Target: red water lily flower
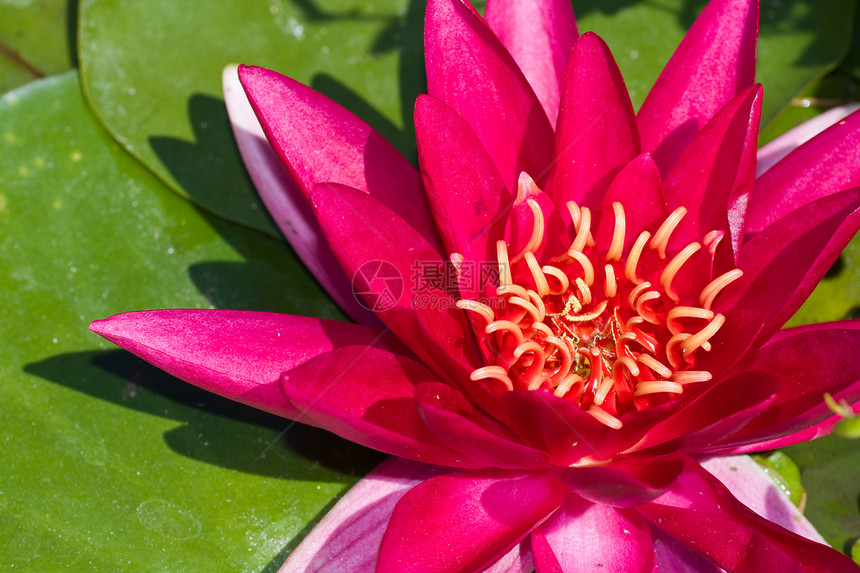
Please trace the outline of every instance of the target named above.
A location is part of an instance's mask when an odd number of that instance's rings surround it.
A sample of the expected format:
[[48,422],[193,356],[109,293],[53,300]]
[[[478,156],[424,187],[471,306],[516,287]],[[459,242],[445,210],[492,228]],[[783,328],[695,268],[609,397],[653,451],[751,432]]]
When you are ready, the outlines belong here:
[[655,571],[856,571],[848,557],[762,518],[737,499],[721,479],[759,511],[813,537],[758,480],[751,494],[734,475],[756,476],[748,458],[702,458],[774,448],[825,434],[838,420],[823,402],[824,392],[855,405],[860,399],[860,322],[850,321],[781,330],[860,226],[860,114],[852,114],[797,148],[756,175],[756,150],[762,90],[753,83],[758,16],[756,0],[714,0],[704,9],[636,115],[617,67],[604,41],[591,32],[579,37],[568,1],[489,0],[485,20],[464,0],[429,0],[426,21],[428,95],[418,98],[415,113],[420,173],[363,122],[313,90],[267,69],[240,67],[237,76],[285,172],[255,132],[232,68],[227,75],[228,100],[242,153],[271,213],[319,279],[362,325],[264,313],[183,309],[129,313],[92,324],[95,332],[188,382],[256,407],[313,425],[402,459],[388,462],[357,486],[294,554],[284,570],[466,571]]

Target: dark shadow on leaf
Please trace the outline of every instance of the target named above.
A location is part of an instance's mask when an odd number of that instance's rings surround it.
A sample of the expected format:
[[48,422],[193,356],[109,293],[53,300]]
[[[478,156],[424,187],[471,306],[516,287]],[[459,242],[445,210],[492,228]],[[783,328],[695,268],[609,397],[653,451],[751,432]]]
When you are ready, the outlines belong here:
[[[332,476],[331,471],[353,476],[365,474],[382,460],[381,454],[346,441],[328,432],[280,418],[202,390],[173,377],[125,351],[111,350],[81,352],[58,355],[24,366],[26,372],[85,394],[144,413],[180,422],[180,426],[165,433],[165,442],[177,453],[203,462],[238,471],[272,477],[311,481],[342,481],[339,476]],[[296,453],[313,463],[309,464],[289,463]]]

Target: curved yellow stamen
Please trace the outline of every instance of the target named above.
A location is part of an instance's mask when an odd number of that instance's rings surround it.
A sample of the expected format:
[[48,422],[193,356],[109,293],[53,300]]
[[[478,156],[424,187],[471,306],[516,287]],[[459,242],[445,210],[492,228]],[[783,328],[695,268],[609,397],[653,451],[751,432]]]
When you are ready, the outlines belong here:
[[611,415],[601,408],[592,405],[586,412],[605,425],[613,429],[620,429],[623,427],[623,423],[618,419]]
[[541,297],[546,296],[549,292],[549,287],[545,276],[533,253],[531,251],[527,251],[524,256],[525,260],[535,283],[536,289],[538,293]]
[[668,378],[673,375],[673,371],[649,354],[642,353],[635,359],[641,364],[645,366],[655,373],[655,374],[664,378]]
[[513,284],[510,263],[508,257],[507,245],[505,241],[500,240],[496,242],[497,252],[497,260],[499,271],[499,287],[503,288]]
[[474,381],[478,381],[486,379],[492,379],[497,380],[505,384],[507,390],[512,391],[513,389],[513,383],[503,368],[499,366],[486,366],[475,370],[470,375],[470,380]]
[[615,224],[609,250],[606,255],[606,261],[619,261],[622,255],[625,236],[626,226],[625,215],[623,207],[620,202],[613,202],[612,206],[615,218]]
[[675,302],[679,302],[679,296],[672,286],[672,282],[675,276],[682,266],[688,261],[690,257],[701,249],[701,244],[694,242],[689,244],[676,255],[665,268],[661,274],[660,279],[660,283],[663,288],[665,293]]
[[712,374],[707,371],[694,371],[691,370],[687,371],[679,371],[672,374],[671,379],[673,381],[683,385],[693,383],[706,382],[712,380]]
[[588,286],[592,285],[594,281],[594,268],[589,258],[581,251],[570,249],[567,254],[574,259],[581,265],[584,274],[583,279]]
[[733,282],[743,276],[743,272],[739,269],[733,269],[716,278],[703,288],[699,296],[699,301],[702,307],[706,309],[710,309],[716,296],[726,287]]
[[582,252],[588,244],[589,234],[590,236],[591,214],[590,208],[585,207],[580,208],[580,224],[578,228],[576,236],[569,250],[578,251]]
[[666,393],[681,394],[683,391],[681,384],[669,381],[644,381],[638,383],[634,392],[634,396],[640,396],[657,393]]
[[457,308],[474,312],[478,314],[486,320],[488,324],[493,322],[495,320],[495,316],[491,307],[478,301],[462,299],[464,300],[457,300],[455,304]]
[[561,270],[554,266],[546,265],[541,268],[545,276],[548,275],[554,278],[558,283],[558,287],[555,288],[549,287],[549,293],[553,295],[559,295],[565,293],[569,286],[569,280],[566,274]]
[[686,207],[678,207],[668,216],[658,229],[651,240],[650,247],[656,250],[660,258],[664,259],[666,255],[666,249],[671,235],[674,231],[687,212]]
[[684,331],[679,319],[688,318],[710,320],[714,317],[713,311],[706,309],[695,307],[679,306],[671,309],[668,313],[666,319],[666,324],[671,334],[674,335]]
[[697,349],[701,347],[715,335],[725,322],[725,316],[721,314],[717,314],[706,327],[683,342],[681,346],[685,357],[690,355]]
[[538,308],[529,301],[516,296],[512,296],[507,300],[511,304],[520,307],[526,311],[534,322],[541,322],[543,318]]
[[647,242],[650,237],[650,233],[644,230],[637,238],[632,247],[627,259],[625,266],[625,277],[635,284],[640,284],[645,280],[636,274],[636,271],[640,257]]
[[505,333],[509,333],[514,338],[516,345],[521,345],[524,339],[521,328],[516,324],[507,320],[497,320],[487,325],[484,332],[488,335],[501,331]]
[[605,274],[604,295],[608,298],[614,297],[617,293],[617,282],[615,276],[614,267],[610,264],[606,264],[604,268]]

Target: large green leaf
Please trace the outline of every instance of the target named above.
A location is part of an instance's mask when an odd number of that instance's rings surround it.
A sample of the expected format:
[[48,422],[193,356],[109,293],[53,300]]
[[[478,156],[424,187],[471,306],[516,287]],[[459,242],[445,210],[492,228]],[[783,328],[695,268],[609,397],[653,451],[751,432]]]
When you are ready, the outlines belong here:
[[[118,140],[173,187],[207,208],[227,218],[276,234],[254,195],[234,148],[220,97],[220,71],[231,62],[251,63],[277,69],[310,85],[356,112],[411,158],[416,157],[410,121],[413,98],[424,89],[421,42],[424,2],[344,0],[246,2],[242,0],[221,0],[206,3],[165,0],[82,0],[80,40],[82,69],[86,91],[98,115]],[[764,0],[758,63],[760,79],[766,84],[765,120],[773,117],[802,87],[834,66],[847,49],[851,13],[857,0]],[[578,0],[575,4],[581,30],[595,29],[608,40],[624,73],[633,98],[639,104],[705,1],[665,0],[657,10],[652,3],[623,0]]]
[[76,65],[75,36],[76,17],[75,12],[77,2],[73,0],[0,0],[0,93],[24,84],[36,78],[65,71]]
[[0,299],[0,418],[3,422],[0,482],[0,569],[19,571],[258,571],[281,563],[291,541],[343,491],[378,460],[378,456],[321,432],[233,404],[175,380],[87,332],[88,321],[122,311],[158,307],[234,307],[341,317],[282,243],[202,214],[163,185],[122,151],[91,117],[80,96],[77,76],[72,73],[28,85],[0,99]]
[[[215,2],[177,2],[165,0],[133,0],[122,2],[81,0],[80,56],[86,91],[96,111],[114,136],[169,184],[194,198],[198,203],[230,219],[278,235],[255,196],[238,157],[221,100],[221,70],[230,62],[251,63],[281,70],[334,97],[364,117],[402,149],[412,146],[411,137],[402,135],[403,115],[408,116],[423,73],[420,62],[420,6],[406,7],[405,2],[365,2],[338,0],[323,3],[305,2],[222,0]],[[142,26],[140,22],[158,22],[158,26]]]

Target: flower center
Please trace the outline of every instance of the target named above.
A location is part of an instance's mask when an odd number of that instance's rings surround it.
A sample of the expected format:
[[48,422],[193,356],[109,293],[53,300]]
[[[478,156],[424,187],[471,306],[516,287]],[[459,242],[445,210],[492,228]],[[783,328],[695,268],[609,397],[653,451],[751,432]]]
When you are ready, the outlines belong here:
[[[708,232],[701,242],[693,241],[667,260],[666,250],[670,238],[687,211],[683,206],[671,213],[653,234],[642,230],[625,256],[623,252],[628,230],[622,203],[612,203],[614,225],[608,245],[596,245],[591,229],[592,215],[590,209],[568,202],[575,237],[567,251],[540,264],[536,254],[546,235],[544,217],[537,200],[527,199],[534,221],[531,238],[519,254],[510,258],[506,241],[497,241],[499,284],[489,305],[475,300],[459,300],[457,306],[476,313],[486,323],[480,336],[489,365],[473,370],[470,380],[493,385],[498,390],[544,390],[574,402],[606,426],[622,428],[621,415],[679,398],[686,385],[707,382],[713,377],[709,371],[695,369],[695,353],[712,350],[709,341],[725,323],[725,317],[710,310],[714,299],[726,286],[743,275],[739,269],[732,270],[697,288],[696,271],[709,271],[710,258],[724,233],[717,231]],[[686,266],[686,277],[679,281],[679,271]]]

